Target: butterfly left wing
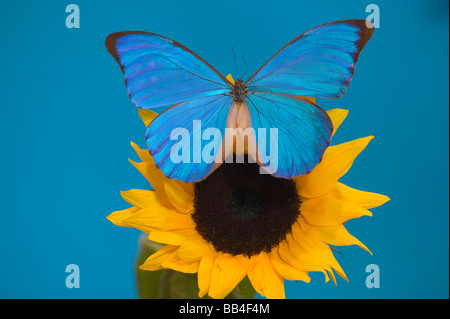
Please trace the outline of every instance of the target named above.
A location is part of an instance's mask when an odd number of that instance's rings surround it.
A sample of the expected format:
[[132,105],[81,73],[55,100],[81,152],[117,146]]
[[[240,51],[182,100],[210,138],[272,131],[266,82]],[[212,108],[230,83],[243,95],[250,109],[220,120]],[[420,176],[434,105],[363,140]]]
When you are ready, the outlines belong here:
[[[284,94],[261,92],[253,92],[247,98],[247,105],[250,117],[251,126],[255,131],[258,150],[256,157],[261,166],[268,168],[267,172],[278,177],[290,178],[308,173],[321,161],[324,151],[329,145],[333,129],[332,123],[326,112],[316,105],[304,98]],[[277,134],[271,139],[267,131],[265,135],[258,133],[258,129],[266,130],[271,128],[277,128]],[[278,155],[273,158],[269,155],[274,153]],[[265,164],[269,157],[271,162]],[[265,148],[266,151],[262,151],[261,146]],[[274,160],[278,162],[271,163]]]
[[223,147],[223,141],[227,124],[228,116],[231,107],[232,99],[226,95],[214,95],[200,98],[185,102],[167,109],[156,117],[148,126],[146,134],[146,139],[149,150],[157,166],[167,177],[185,182],[195,182],[203,179],[215,169],[222,160],[223,151],[228,152]]
[[355,65],[361,51],[373,34],[373,28],[366,27],[366,20],[347,20],[328,23],[317,27],[299,36],[289,43],[263,65],[246,83],[247,88],[252,91],[283,93],[299,96],[305,96],[319,98],[337,98],[343,95],[352,79]]
[[113,56],[120,66],[124,76],[127,89],[131,100],[137,107],[147,109],[170,106],[183,102],[207,96],[218,95],[229,92],[231,83],[202,58],[181,44],[173,40],[153,33],[136,31],[112,33],[108,36],[105,43],[109,53]]
[[210,151],[222,150],[222,139],[204,140],[203,135],[208,128],[218,135],[223,136],[227,122],[227,117],[231,104],[229,94],[232,84],[209,64],[193,52],[179,43],[165,37],[148,32],[133,31],[113,33],[106,38],[106,47],[119,64],[123,73],[130,98],[137,107],[144,109],[150,109],[158,107],[168,108],[154,119],[147,128],[146,137],[148,148],[157,165],[167,177],[187,182],[191,182],[201,180],[213,171],[216,166],[215,160],[219,155],[203,152],[207,143]]

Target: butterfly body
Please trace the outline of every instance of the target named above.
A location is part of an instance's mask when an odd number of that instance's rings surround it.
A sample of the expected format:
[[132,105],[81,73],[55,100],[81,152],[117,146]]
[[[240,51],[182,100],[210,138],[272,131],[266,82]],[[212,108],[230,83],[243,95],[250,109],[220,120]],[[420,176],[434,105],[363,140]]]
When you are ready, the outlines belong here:
[[190,158],[196,159],[205,154],[205,146],[214,151],[212,156],[214,160],[174,162],[172,156],[179,142],[174,136],[174,132],[185,132],[178,136],[192,140],[197,135],[207,138],[213,128],[216,136],[227,137],[227,129],[251,129],[256,132],[273,128],[277,130],[276,145],[272,145],[267,135],[250,135],[250,139],[257,140],[258,148],[254,155],[257,163],[263,164],[264,147],[267,152],[278,151],[278,169],[270,173],[277,177],[290,178],[310,172],[321,160],[324,152],[330,142],[333,126],[326,112],[306,97],[331,99],[343,96],[353,76],[355,65],[361,51],[372,35],[374,28],[368,28],[365,20],[346,20],[323,24],[295,38],[273,56],[244,83],[241,78],[233,82],[222,75],[202,58],[178,42],[153,33],[139,31],[121,32],[110,34],[106,40],[106,47],[119,64],[124,75],[127,89],[132,102],[139,108],[148,109],[163,107],[167,108],[149,124],[146,134],[148,148],[157,165],[167,177],[187,182],[194,182],[204,179],[216,169],[229,151],[224,140],[212,140],[208,143],[190,143]]
[[249,90],[247,90],[245,85],[242,79],[237,79],[231,90],[230,94],[235,102],[241,103],[245,101],[245,98],[249,92]]

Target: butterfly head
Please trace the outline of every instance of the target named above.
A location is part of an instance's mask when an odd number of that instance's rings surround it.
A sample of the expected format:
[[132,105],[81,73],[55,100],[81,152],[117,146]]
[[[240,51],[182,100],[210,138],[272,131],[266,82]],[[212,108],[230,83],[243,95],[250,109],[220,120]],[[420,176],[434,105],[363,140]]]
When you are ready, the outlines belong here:
[[242,79],[237,79],[231,91],[231,96],[232,96],[234,101],[240,103],[244,101],[248,91],[245,86]]

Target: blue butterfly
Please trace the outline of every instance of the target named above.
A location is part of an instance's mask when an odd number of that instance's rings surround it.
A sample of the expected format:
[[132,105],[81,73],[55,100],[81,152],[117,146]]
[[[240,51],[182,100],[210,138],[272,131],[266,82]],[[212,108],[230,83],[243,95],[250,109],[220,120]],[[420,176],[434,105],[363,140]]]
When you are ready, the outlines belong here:
[[[332,123],[326,112],[305,97],[333,99],[343,95],[352,79],[355,64],[361,51],[372,35],[373,29],[366,26],[366,20],[348,20],[323,24],[295,38],[271,58],[244,83],[242,79],[234,81],[223,76],[208,63],[186,47],[168,38],[148,32],[119,32],[109,35],[106,40],[106,48],[119,64],[124,75],[127,89],[132,102],[139,108],[148,109],[163,107],[167,108],[149,124],[146,134],[148,148],[157,165],[167,177],[187,182],[195,182],[203,179],[213,172],[233,149],[232,144],[223,142],[230,133],[229,129],[253,129],[246,140],[257,141],[257,151],[250,154],[261,167],[267,162],[267,151],[276,151],[278,156],[275,170],[269,171],[275,177],[290,178],[308,173],[321,161],[324,151],[329,145],[333,129]],[[189,160],[176,162],[171,155],[179,153],[179,137],[190,139]],[[268,128],[276,128],[275,135],[255,134]],[[209,128],[213,128],[221,140],[208,138]],[[209,145],[207,154],[215,160],[199,160]],[[201,141],[195,139],[202,135]]]

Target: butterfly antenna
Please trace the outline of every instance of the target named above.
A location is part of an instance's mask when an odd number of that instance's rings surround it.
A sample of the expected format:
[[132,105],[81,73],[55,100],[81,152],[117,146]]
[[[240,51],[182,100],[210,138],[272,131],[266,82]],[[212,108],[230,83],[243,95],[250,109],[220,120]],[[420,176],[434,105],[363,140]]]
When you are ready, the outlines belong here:
[[235,79],[239,78],[237,76],[238,67],[237,60],[235,55],[234,46],[232,46],[232,51],[235,63]]
[[242,79],[244,77],[248,70],[248,66],[245,60],[244,54],[242,54],[242,58],[245,65],[246,69],[243,75],[242,74]]

